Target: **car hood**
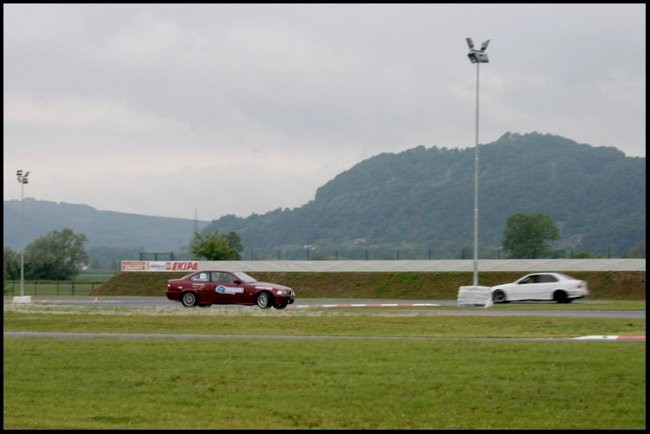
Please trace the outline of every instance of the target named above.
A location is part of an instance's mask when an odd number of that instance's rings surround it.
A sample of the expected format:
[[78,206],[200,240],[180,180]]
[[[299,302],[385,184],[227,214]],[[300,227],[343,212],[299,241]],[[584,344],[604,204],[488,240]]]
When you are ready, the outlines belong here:
[[247,284],[247,286],[253,287],[257,289],[286,289],[291,290],[292,288],[285,286],[273,283],[265,282],[253,282],[255,283]]

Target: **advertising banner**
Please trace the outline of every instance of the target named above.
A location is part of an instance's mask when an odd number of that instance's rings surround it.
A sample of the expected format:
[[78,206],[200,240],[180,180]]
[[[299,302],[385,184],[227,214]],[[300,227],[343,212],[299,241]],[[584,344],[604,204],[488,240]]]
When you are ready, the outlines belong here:
[[195,271],[199,270],[199,261],[143,261],[125,260],[121,262],[121,272],[140,272],[144,271],[151,272],[189,271]]

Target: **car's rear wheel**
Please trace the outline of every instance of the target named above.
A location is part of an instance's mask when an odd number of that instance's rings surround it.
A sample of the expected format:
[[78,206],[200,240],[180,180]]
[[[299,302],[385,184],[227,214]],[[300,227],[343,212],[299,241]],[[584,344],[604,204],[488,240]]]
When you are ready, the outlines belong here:
[[267,309],[271,307],[271,296],[268,292],[264,291],[262,291],[257,295],[256,300],[256,305],[261,309]]
[[554,300],[558,302],[559,303],[569,303],[570,301],[566,292],[561,290],[557,290],[554,294]]
[[505,293],[501,290],[496,290],[493,294],[493,302],[496,303],[507,303],[507,299]]
[[197,303],[197,299],[196,294],[195,294],[191,292],[187,292],[182,295],[181,303],[186,307],[194,307]]
[[287,304],[277,304],[273,306],[275,309],[282,309],[286,308]]

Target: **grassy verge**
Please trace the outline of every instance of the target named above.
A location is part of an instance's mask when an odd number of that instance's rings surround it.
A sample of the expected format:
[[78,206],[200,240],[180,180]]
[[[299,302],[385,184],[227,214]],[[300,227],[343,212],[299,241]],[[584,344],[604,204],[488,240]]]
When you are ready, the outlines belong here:
[[345,340],[311,341],[281,341],[260,339],[207,341],[56,340],[50,339],[4,338],[4,429],[593,429],[645,429],[645,346],[634,344],[579,342],[509,342]]
[[311,336],[317,335],[340,336],[414,336],[437,337],[492,337],[505,338],[512,337],[535,338],[558,337],[574,337],[586,335],[645,335],[645,319],[519,316],[481,316],[445,315],[443,311],[434,315],[416,312],[404,312],[397,309],[368,311],[349,309],[336,310],[324,309],[270,311],[260,310],[255,307],[227,309],[183,309],[172,307],[153,309],[127,308],[35,306],[23,305],[9,305],[4,308],[4,331],[122,332],[208,334],[272,335]]

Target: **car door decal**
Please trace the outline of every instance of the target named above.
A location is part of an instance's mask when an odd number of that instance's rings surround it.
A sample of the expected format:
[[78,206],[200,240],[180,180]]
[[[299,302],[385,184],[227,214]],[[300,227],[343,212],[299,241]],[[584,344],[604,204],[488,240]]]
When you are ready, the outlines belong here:
[[216,292],[222,294],[232,294],[230,295],[240,294],[244,292],[243,288],[239,287],[230,287],[222,285],[218,285],[215,289]]

